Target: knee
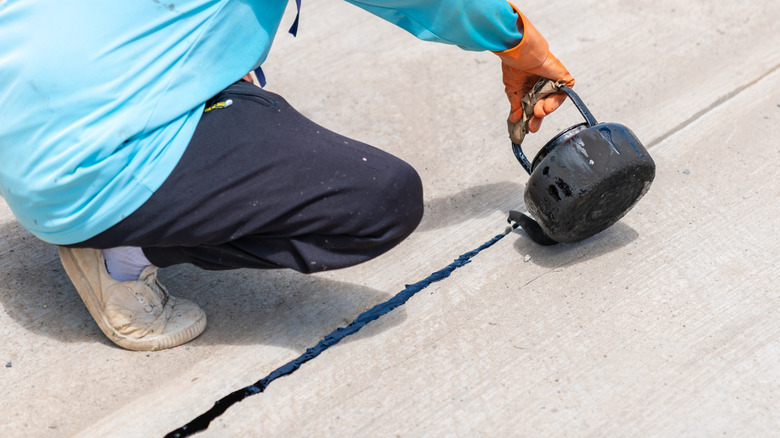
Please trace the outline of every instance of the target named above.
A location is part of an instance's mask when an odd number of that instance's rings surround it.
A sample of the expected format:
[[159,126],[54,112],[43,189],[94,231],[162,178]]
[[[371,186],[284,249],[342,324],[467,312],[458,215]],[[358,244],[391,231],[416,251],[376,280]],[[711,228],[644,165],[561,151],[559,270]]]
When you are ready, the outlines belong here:
[[373,198],[378,203],[376,207],[384,224],[384,232],[387,238],[397,243],[409,236],[418,226],[422,218],[424,209],[423,202],[423,190],[421,178],[414,168],[407,163],[399,159],[393,166],[383,182],[377,187],[381,193]]
[[414,231],[420,223],[422,219],[424,211],[423,194],[423,188],[422,181],[419,175],[411,165],[405,163],[405,169],[403,175],[400,179],[403,181],[402,188],[400,192],[404,194],[405,202],[405,210],[401,222],[403,222],[407,235]]

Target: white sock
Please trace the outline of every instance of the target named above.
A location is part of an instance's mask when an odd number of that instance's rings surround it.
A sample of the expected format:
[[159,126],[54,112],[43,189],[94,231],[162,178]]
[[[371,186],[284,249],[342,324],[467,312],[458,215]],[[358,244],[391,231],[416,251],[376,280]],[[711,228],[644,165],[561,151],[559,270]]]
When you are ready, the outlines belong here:
[[102,250],[108,272],[111,277],[118,281],[133,281],[138,280],[140,274],[145,267],[152,264],[145,256],[141,248],[124,246],[107,249]]

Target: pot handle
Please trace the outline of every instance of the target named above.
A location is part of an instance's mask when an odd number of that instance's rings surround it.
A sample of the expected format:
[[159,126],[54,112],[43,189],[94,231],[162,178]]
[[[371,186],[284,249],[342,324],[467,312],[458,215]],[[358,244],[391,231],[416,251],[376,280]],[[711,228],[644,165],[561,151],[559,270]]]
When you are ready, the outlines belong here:
[[585,119],[589,127],[597,125],[598,123],[592,114],[580,98],[570,87],[566,86],[560,86],[560,91],[564,92],[572,101],[581,114]]
[[[540,98],[546,97],[548,94],[536,96],[535,93],[550,82],[554,88],[565,93],[570,98],[589,126],[593,126],[598,123],[584,103],[579,97],[571,88],[552,81],[546,78],[540,78],[536,85],[534,86],[533,91],[523,98],[522,104],[527,114],[532,114],[532,108]],[[520,144],[513,141],[512,146],[513,152],[517,159],[529,175],[532,173],[531,164],[529,160],[523,151]],[[523,132],[527,132],[527,120],[530,116],[524,117],[523,124]]]
[[515,156],[522,166],[530,176],[531,173],[531,164],[530,162],[524,153],[520,145],[516,143],[512,142],[512,149]]

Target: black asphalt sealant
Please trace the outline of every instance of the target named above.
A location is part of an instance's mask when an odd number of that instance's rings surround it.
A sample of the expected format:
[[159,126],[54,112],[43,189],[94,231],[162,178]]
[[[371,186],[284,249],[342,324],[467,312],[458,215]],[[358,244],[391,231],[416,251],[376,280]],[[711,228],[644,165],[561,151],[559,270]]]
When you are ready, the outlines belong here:
[[[346,337],[355,333],[369,323],[405,304],[411,297],[431,284],[449,277],[454,270],[467,264],[481,251],[490,247],[510,232],[496,236],[476,249],[463,254],[446,267],[430,275],[422,281],[407,286],[403,290],[387,301],[379,304],[361,314],[351,323],[345,327],[339,328],[329,334],[316,345],[306,350],[302,355],[273,371],[267,376],[253,384],[229,394],[216,402],[213,407],[180,428],[167,434],[165,438],[177,438],[186,437],[207,429],[210,423],[225,412],[228,408],[250,396],[263,392],[275,379],[293,373],[305,363],[318,356],[328,348],[336,344]],[[516,222],[511,229],[518,228]]]

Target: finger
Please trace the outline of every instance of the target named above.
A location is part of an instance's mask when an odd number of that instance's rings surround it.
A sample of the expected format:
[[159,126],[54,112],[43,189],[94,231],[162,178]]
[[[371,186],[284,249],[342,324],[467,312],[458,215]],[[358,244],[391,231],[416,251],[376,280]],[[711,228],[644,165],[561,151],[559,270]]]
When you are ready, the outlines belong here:
[[522,94],[517,92],[513,92],[507,91],[507,96],[510,103],[511,112],[514,112],[522,106]]
[[242,77],[242,80],[252,83],[253,81],[251,74],[252,73],[249,73]]
[[566,95],[563,93],[556,93],[538,101],[534,107],[534,116],[540,118],[550,114],[558,108],[566,99]]
[[511,113],[510,114],[508,120],[512,123],[519,123],[522,118],[523,114],[523,109],[521,108]]
[[530,120],[529,118],[528,124],[529,132],[533,133],[537,132],[540,128],[542,122],[542,118],[533,116]]

